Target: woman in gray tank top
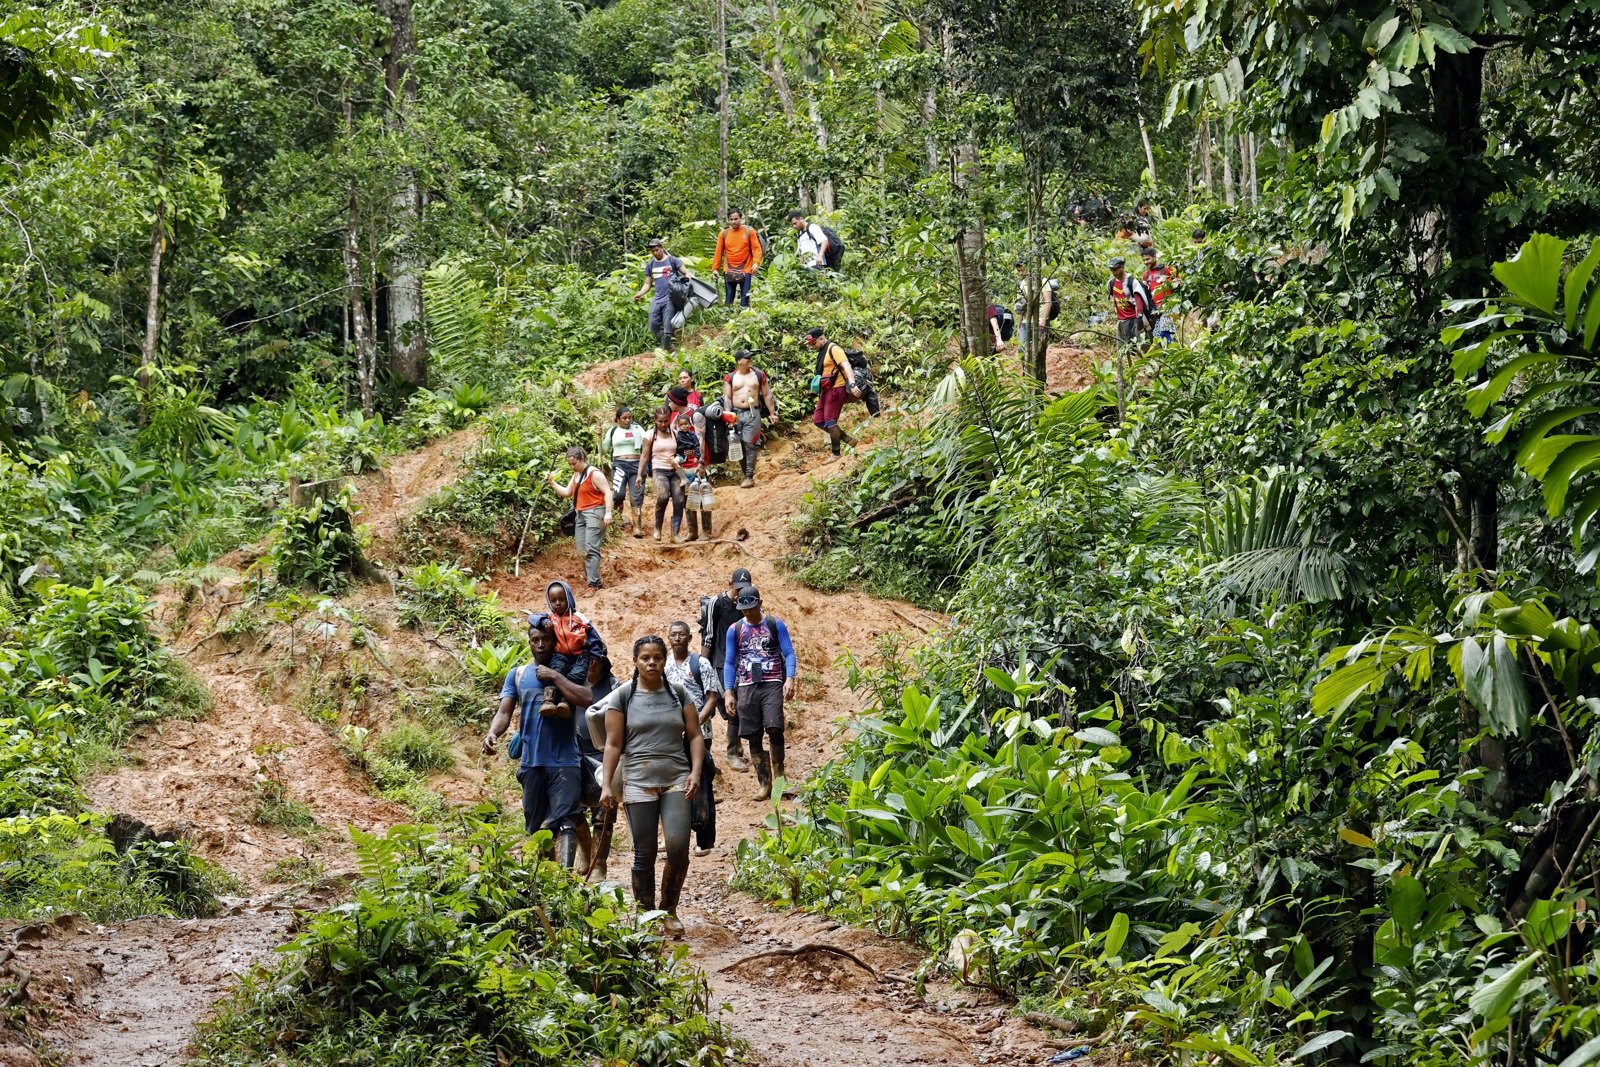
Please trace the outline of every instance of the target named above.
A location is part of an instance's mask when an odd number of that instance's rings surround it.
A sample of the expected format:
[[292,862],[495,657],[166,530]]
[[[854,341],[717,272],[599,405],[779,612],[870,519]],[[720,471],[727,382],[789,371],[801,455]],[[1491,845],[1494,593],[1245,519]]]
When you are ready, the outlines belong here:
[[[680,687],[672,685],[664,675],[668,647],[661,637],[653,635],[636,640],[633,653],[635,672],[632,682],[617,687],[607,699],[602,804],[614,808],[620,800],[625,805],[634,851],[631,887],[640,912],[657,908],[655,867],[658,829],[665,839],[667,855],[661,881],[660,908],[668,913],[663,929],[670,934],[682,934],[683,926],[676,916],[677,904],[687,872],[691,826],[690,802],[698,791],[705,750],[695,708]],[[617,797],[611,785],[620,760],[623,767],[623,796]]]

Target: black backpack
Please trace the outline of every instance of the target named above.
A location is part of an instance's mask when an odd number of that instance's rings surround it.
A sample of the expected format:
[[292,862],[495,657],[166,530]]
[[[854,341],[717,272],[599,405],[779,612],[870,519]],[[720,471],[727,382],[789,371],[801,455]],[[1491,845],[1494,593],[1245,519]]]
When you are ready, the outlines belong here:
[[824,262],[828,268],[836,270],[840,267],[846,248],[842,239],[834,229],[818,223],[818,227],[827,239],[828,247]]
[[679,264],[668,281],[668,294],[671,305],[676,310],[683,310],[693,297],[694,291],[691,279]]
[[852,369],[856,383],[864,389],[873,382],[873,374],[863,351],[846,349],[845,355]]
[[1061,287],[1059,281],[1055,279],[1048,279],[1045,284],[1045,288],[1051,295],[1051,306],[1047,316],[1047,322],[1054,322],[1060,314],[1062,308]]
[[728,424],[721,417],[713,418],[707,417],[706,422],[706,447],[709,463],[718,464],[727,461],[730,435]]
[[991,304],[988,309],[989,316],[997,320],[1000,335],[1002,342],[1009,342],[1014,334],[1015,319],[1013,314],[1008,308]]

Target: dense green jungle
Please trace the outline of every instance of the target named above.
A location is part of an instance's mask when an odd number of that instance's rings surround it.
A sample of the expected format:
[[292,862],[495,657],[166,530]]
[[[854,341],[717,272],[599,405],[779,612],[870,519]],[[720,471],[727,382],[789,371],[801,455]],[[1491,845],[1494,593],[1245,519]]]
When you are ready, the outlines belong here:
[[[1600,0],[1054,0],[1020,6],[977,0],[0,0],[0,1064],[314,1065],[1006,1063],[1585,1067],[1600,1057]],[[773,383],[778,408],[755,489],[718,482],[723,536],[714,564],[611,530],[601,617],[620,671],[639,625],[688,611],[753,554],[765,589],[780,588],[816,707],[782,799],[757,804],[735,774],[722,844],[690,889],[758,930],[829,931],[839,978],[752,968],[703,915],[679,943],[614,885],[575,878],[524,833],[510,766],[474,758],[500,678],[526,659],[524,573],[573,557],[545,476],[571,444],[593,445],[621,402],[645,413],[685,368],[711,397],[746,348]],[[179,987],[148,1052],[93,1003],[88,954],[144,937],[166,961],[249,930],[259,944],[215,984]],[[766,248],[748,306],[692,306],[667,353],[638,301],[652,239],[706,281],[731,209]],[[866,354],[886,413],[845,408],[856,443],[835,463],[813,421],[811,328]],[[1162,337],[1122,314],[1151,243]],[[791,211],[828,228],[844,257],[817,270],[799,251]],[[200,807],[165,823],[141,805],[193,788]],[[277,733],[227,732],[268,699]],[[861,622],[848,633],[795,617],[800,604]],[[876,1052],[827,1051],[859,1028]],[[231,768],[200,780],[207,747]],[[953,1003],[947,1046],[927,1036]]]

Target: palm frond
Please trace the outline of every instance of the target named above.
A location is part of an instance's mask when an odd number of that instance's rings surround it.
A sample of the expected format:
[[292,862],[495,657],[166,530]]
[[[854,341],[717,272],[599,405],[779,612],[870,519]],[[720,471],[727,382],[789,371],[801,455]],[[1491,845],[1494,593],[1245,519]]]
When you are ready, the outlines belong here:
[[1218,504],[1206,514],[1202,542],[1212,561],[1202,573],[1239,596],[1256,603],[1274,594],[1314,602],[1339,599],[1353,592],[1351,561],[1320,539],[1313,521],[1302,509],[1305,474],[1296,469],[1272,468],[1243,485],[1230,490]]

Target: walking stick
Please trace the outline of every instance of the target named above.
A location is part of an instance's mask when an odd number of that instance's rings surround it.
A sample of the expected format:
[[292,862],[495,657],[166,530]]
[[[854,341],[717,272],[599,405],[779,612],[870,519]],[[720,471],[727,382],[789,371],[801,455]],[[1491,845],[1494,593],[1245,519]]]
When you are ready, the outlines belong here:
[[597,865],[600,856],[608,854],[616,820],[616,808],[605,808],[600,832],[583,875],[583,881],[588,881]]

